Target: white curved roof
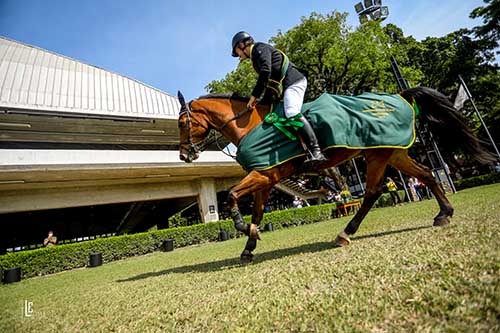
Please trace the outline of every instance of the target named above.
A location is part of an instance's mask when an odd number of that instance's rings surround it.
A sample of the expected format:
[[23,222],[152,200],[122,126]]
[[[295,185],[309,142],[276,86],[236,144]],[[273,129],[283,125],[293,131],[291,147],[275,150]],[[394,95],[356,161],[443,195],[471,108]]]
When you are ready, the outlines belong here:
[[107,116],[140,117],[170,119],[177,119],[180,105],[176,98],[159,90],[132,79],[35,47],[11,40],[0,36],[0,108],[9,108],[84,114]]

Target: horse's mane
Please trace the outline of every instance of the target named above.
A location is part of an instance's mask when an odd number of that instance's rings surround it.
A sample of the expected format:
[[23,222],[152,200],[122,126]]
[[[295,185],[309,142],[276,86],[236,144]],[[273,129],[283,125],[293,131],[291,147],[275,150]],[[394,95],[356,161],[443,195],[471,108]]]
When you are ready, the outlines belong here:
[[236,93],[211,93],[213,94],[209,94],[201,96],[197,99],[226,99],[247,102],[249,101],[249,97],[242,96]]

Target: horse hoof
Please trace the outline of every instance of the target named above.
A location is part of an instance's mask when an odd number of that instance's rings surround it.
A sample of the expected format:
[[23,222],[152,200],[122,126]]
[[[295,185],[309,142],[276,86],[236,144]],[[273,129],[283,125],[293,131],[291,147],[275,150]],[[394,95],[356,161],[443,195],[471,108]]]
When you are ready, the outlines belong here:
[[252,239],[261,240],[260,235],[260,231],[258,225],[252,223],[251,225],[250,223],[249,237]]
[[240,256],[240,264],[243,265],[247,265],[251,263],[252,263],[253,259],[253,254],[249,253],[245,253]]
[[435,218],[434,221],[433,226],[445,226],[449,224],[450,224],[449,218],[447,217],[438,217],[440,218]]
[[341,232],[336,238],[335,242],[335,246],[338,247],[342,247],[350,245],[351,241],[347,234],[345,232]]

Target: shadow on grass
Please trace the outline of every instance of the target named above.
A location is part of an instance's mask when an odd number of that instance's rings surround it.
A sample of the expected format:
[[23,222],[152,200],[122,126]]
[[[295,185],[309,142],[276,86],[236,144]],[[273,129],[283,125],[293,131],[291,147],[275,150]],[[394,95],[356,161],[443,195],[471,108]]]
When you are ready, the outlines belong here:
[[[213,262],[203,263],[171,268],[159,271],[140,274],[129,278],[116,280],[118,282],[128,282],[165,275],[173,273],[210,272],[241,267],[239,258],[231,258]],[[302,253],[312,253],[319,252],[334,248],[336,247],[334,242],[316,242],[318,243],[306,244],[295,247],[276,250],[258,254],[254,258],[253,264],[257,264],[264,261],[277,259]],[[354,237],[352,237],[352,240],[357,240],[369,238],[376,238],[399,233],[414,231],[422,229],[432,228],[432,226],[421,226],[417,227],[407,228],[371,234]]]

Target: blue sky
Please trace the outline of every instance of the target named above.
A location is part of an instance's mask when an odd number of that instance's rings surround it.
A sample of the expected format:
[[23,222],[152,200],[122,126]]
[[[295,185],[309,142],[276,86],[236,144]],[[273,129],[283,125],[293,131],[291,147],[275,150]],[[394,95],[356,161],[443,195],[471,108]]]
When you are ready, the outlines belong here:
[[[348,23],[352,26],[359,24],[353,6],[357,1],[334,1],[312,0],[304,1],[266,0],[241,1],[215,0],[198,1],[192,0],[134,0],[0,0],[0,35],[45,49],[136,79],[173,95],[181,89],[189,100],[205,93],[204,87],[212,80],[223,78],[225,74],[237,66],[237,59],[230,57],[230,40],[235,32],[246,29],[259,41],[267,41],[280,30],[285,31],[300,23],[301,16],[308,16],[313,11],[325,14],[335,10],[349,13]],[[390,14],[386,22],[393,23],[403,29],[406,36],[411,35],[420,40],[428,36],[440,37],[460,28],[468,28],[481,24],[480,20],[470,20],[469,15],[473,8],[483,5],[482,0],[398,0],[383,0],[383,4],[389,6]]]

